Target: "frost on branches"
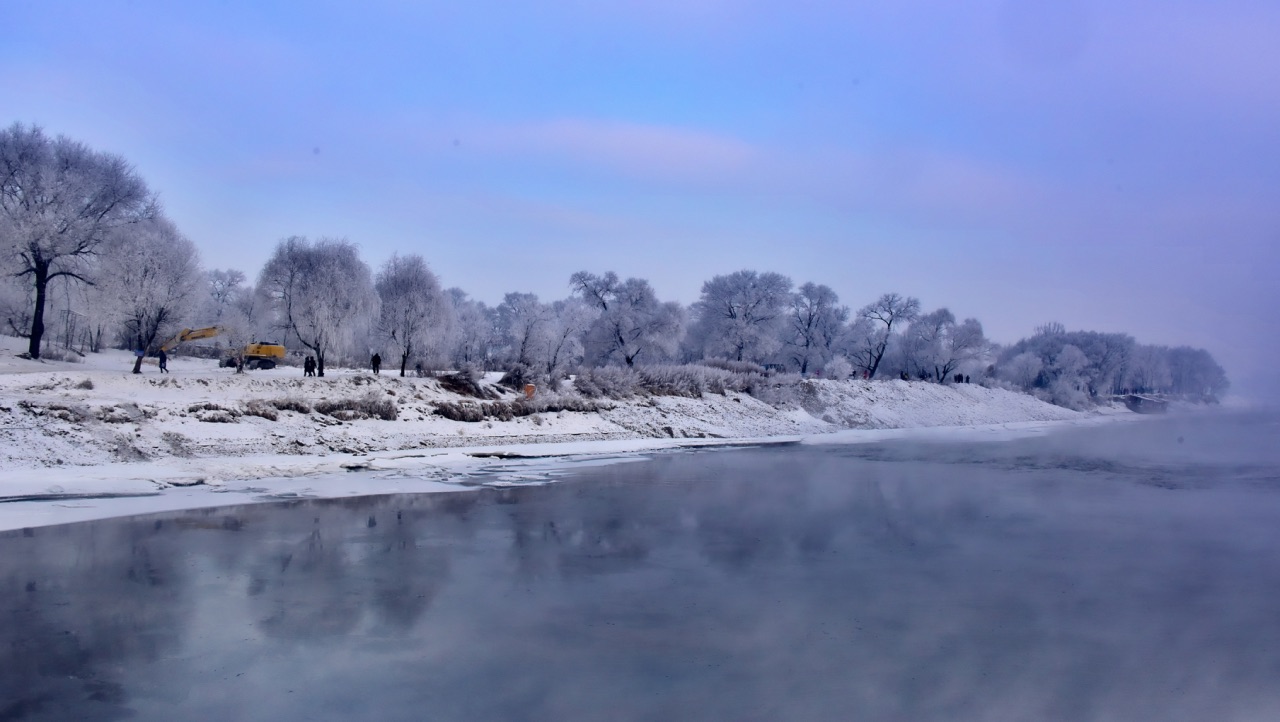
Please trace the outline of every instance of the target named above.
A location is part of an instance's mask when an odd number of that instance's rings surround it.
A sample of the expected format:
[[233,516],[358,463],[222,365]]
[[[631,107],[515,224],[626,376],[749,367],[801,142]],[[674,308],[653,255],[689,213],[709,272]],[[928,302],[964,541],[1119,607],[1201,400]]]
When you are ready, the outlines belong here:
[[277,325],[316,356],[318,377],[324,375],[326,357],[350,349],[357,328],[366,327],[376,310],[377,301],[369,268],[359,257],[356,245],[341,239],[322,239],[312,243],[304,237],[294,236],[280,242],[261,273],[258,285],[260,291],[275,305]]

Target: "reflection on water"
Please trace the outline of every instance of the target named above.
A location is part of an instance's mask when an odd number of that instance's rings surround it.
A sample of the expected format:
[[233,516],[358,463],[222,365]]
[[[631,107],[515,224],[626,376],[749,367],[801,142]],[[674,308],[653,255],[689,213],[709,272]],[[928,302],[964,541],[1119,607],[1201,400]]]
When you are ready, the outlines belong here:
[[240,507],[39,529],[0,536],[0,719],[298,719],[1179,720],[1280,720],[1280,560],[1280,467],[1271,419],[1215,417],[1079,431],[1005,444],[883,444],[853,447],[785,447],[666,455],[644,463],[590,469],[577,479],[546,487]]

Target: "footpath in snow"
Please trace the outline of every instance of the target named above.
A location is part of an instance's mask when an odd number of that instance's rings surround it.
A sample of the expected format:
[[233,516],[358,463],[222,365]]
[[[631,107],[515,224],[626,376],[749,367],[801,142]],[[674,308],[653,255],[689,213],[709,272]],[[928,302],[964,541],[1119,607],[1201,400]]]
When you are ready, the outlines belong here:
[[[978,386],[895,381],[807,381],[792,402],[776,407],[743,393],[705,394],[700,398],[648,396],[599,403],[599,410],[544,412],[507,420],[455,421],[435,413],[441,405],[478,403],[444,388],[439,380],[340,370],[322,379],[305,377],[293,367],[236,374],[206,359],[171,359],[169,375],[149,365],[141,376],[128,373],[133,358],[120,352],[90,355],[84,363],[35,362],[3,354],[0,367],[0,529],[29,526],[140,511],[230,504],[265,499],[456,489],[476,472],[489,474],[489,484],[542,479],[559,467],[685,446],[808,441],[856,442],[930,429],[993,438],[1032,433],[1049,425],[1093,423],[1104,417],[1052,406],[1026,395]],[[373,419],[344,407],[382,409],[395,420]]]

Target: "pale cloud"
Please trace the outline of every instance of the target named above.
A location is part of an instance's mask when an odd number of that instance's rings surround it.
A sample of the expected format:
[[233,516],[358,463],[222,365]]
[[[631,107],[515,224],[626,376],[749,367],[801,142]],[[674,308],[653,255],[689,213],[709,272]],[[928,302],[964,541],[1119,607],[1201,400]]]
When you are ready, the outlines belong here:
[[612,214],[591,209],[578,204],[537,200],[506,194],[487,193],[437,197],[432,199],[434,204],[509,220],[512,225],[522,224],[528,228],[566,238],[614,238],[644,230],[648,224],[639,217]]
[[247,84],[258,86],[304,77],[310,70],[308,54],[301,48],[278,35],[250,27],[221,27],[185,22],[173,22],[166,28],[166,32],[153,39],[148,52],[161,52],[182,68],[197,73],[205,78],[217,78],[219,82]]
[[1050,194],[1047,180],[1025,170],[1002,163],[995,159],[950,150],[901,147],[878,161],[879,172],[863,179],[866,191],[875,203],[887,208],[959,219],[983,218],[993,220],[1017,214],[1030,205],[1042,205]]
[[602,167],[625,175],[657,180],[680,181],[725,179],[743,171],[757,159],[758,152],[752,145],[728,136],[679,127],[579,118],[565,118],[548,121],[506,126],[491,126],[473,133],[471,142],[483,151],[539,158],[572,165]]
[[767,15],[771,4],[760,0],[619,0],[615,2],[603,3],[593,0],[572,0],[564,4],[575,12],[606,21],[640,23],[653,30],[669,34],[695,32],[704,37],[740,35],[758,24],[763,15]]
[[904,0],[847,10],[842,16],[832,11],[828,23],[846,22],[852,37],[877,46],[880,57],[895,59],[885,67],[912,71],[899,79],[917,85],[915,91],[936,99],[950,98],[963,105],[1037,107],[1068,115],[1114,113],[1121,117],[1136,110],[1153,113],[1214,112],[1226,119],[1264,114],[1273,120],[1280,109],[1280,5],[1272,2],[1200,2],[1076,0],[982,0],[944,5],[931,0]]
[[1216,109],[1227,116],[1261,111],[1274,115],[1280,108],[1280,6],[1263,3],[1233,5],[1151,2],[1109,7],[1106,22],[1097,22],[1098,50],[1090,68],[1091,74],[1117,89],[1152,93],[1203,109]]
[[758,153],[750,173],[737,180],[739,184],[769,198],[782,200],[793,206],[821,207],[829,211],[901,218],[919,225],[958,223],[966,227],[1003,225],[1035,208],[1051,207],[1062,192],[1053,178],[994,158],[942,147],[896,143],[882,143],[867,147],[821,146],[798,148],[776,147]]
[[282,182],[297,182],[316,177],[319,171],[319,164],[315,161],[305,158],[301,152],[293,155],[281,153],[265,153],[231,162],[218,167],[220,181],[255,186],[276,184]]

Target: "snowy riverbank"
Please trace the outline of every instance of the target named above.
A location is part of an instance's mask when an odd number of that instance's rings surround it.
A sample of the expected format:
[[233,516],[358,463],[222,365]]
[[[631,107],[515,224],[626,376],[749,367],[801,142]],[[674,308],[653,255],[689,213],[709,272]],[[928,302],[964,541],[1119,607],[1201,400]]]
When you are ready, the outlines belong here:
[[[977,386],[902,382],[812,381],[797,403],[779,409],[743,393],[708,394],[699,399],[659,396],[605,402],[598,412],[561,411],[474,422],[453,421],[433,413],[440,404],[469,402],[430,378],[404,378],[340,370],[323,379],[302,378],[300,370],[287,368],[237,375],[205,359],[172,359],[172,374],[160,375],[153,365],[141,376],[128,373],[131,357],[111,351],[78,363],[29,361],[6,354],[0,361],[0,498],[33,497],[63,505],[5,502],[0,526],[5,528],[110,515],[103,507],[136,510],[216,505],[290,496],[338,496],[454,488],[467,474],[490,469],[489,483],[519,483],[527,472],[543,479],[551,467],[581,460],[689,446],[806,439],[856,441],[909,433],[967,433],[985,439],[1041,431],[1049,425],[1095,423],[1109,414],[1084,414],[1046,404],[1029,396]],[[395,405],[395,421],[287,409],[290,399],[304,409],[324,401],[383,402]],[[159,494],[163,497],[87,501],[84,496]]]

